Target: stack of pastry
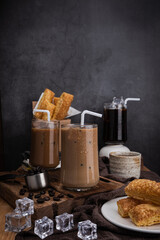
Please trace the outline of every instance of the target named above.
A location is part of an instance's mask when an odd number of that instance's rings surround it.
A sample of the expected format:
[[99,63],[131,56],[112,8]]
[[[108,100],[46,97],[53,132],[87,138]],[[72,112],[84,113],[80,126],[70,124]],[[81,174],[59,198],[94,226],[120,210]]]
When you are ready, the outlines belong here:
[[125,193],[126,193],[128,197],[124,199],[122,199],[117,202],[119,214],[123,217],[130,217],[133,223],[137,225],[138,226],[147,226],[155,224],[160,223],[160,183],[158,182],[153,181],[145,179],[136,179],[131,182],[128,185],[125,189]]
[[[61,120],[65,118],[73,100],[73,98],[74,96],[68,93],[64,92],[62,93],[60,97],[55,97],[55,93],[52,91],[48,89],[45,89],[44,93],[38,105],[37,109],[46,110],[48,110],[50,113],[50,119],[53,120]],[[47,113],[37,112],[34,113],[35,117],[40,119],[47,120]]]

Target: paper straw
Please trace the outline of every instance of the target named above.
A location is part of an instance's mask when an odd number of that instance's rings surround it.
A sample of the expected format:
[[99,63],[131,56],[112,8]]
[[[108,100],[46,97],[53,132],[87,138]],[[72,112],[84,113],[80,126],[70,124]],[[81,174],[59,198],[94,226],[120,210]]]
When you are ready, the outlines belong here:
[[42,94],[41,94],[39,99],[34,109],[33,110],[33,115],[38,106],[40,101],[43,96],[44,93],[42,91]]
[[81,125],[84,125],[84,122],[85,114],[96,116],[101,118],[102,116],[103,115],[95,112],[94,112],[86,110],[84,110],[81,115]]
[[124,102],[125,104],[126,105],[128,101],[140,101],[140,98],[126,98]]
[[37,108],[42,97],[44,93],[42,93],[34,109],[33,110],[33,116],[35,112],[43,112],[47,113],[47,116],[49,122],[50,120],[50,112],[48,110],[38,109]]

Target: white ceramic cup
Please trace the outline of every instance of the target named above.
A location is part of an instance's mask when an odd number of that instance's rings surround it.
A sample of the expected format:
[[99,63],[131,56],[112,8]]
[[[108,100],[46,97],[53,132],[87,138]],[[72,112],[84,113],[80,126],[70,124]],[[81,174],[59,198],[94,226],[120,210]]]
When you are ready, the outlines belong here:
[[110,173],[113,174],[126,178],[135,177],[135,178],[139,178],[140,177],[141,167],[141,154],[137,152],[111,152],[109,155],[109,161]]

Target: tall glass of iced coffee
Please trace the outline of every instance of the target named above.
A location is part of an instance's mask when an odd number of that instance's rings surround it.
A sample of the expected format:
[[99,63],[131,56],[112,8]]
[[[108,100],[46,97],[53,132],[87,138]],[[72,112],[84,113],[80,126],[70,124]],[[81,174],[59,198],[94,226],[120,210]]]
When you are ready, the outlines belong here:
[[44,121],[39,119],[33,119],[32,122],[31,141],[31,157],[30,161],[33,166],[40,166],[46,168],[55,168],[59,163],[58,139],[58,122],[55,121],[53,122]]
[[61,155],[62,159],[61,164],[61,181],[64,187],[71,190],[81,191],[85,191],[97,185],[99,181],[99,176],[98,153],[98,139],[97,135],[98,131],[97,125],[83,125],[83,126],[76,124],[69,124],[67,125],[63,125],[61,131],[61,144],[62,142],[61,151]]

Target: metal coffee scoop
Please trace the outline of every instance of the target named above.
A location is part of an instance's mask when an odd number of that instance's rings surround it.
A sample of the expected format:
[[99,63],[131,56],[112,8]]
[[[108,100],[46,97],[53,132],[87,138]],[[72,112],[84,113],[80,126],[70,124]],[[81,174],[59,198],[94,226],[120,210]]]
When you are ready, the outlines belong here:
[[28,190],[34,191],[32,190],[37,190],[48,187],[49,185],[49,177],[48,172],[42,172],[44,173],[40,173],[32,175],[25,175],[9,174],[5,174],[0,176],[0,181],[5,181],[9,179],[15,179],[20,177],[24,177]]
[[42,172],[44,173],[40,173],[32,175],[25,175],[9,174],[5,174],[0,176],[0,181],[5,181],[11,179],[15,179],[20,177],[24,177],[28,190],[34,191],[32,190],[37,190],[48,187],[49,185],[49,177],[48,172]]
[[[25,177],[25,181],[28,188],[28,189],[32,191],[33,190],[37,190],[48,187],[49,185],[49,175],[47,171],[39,172],[40,173],[35,173],[36,169],[36,167],[34,167],[29,163],[29,159],[25,159],[27,160],[23,160],[22,164],[22,168],[26,171],[27,171],[27,175]],[[39,168],[41,169],[40,166]],[[30,173],[32,174],[29,174]]]
[[[14,179],[20,177],[24,177],[28,190],[34,191],[35,190],[41,190],[39,189],[45,188],[49,186],[49,175],[47,171],[42,172],[38,173],[34,173],[34,170],[35,168],[31,166],[31,165],[26,162],[28,161],[23,161],[22,166],[24,171],[25,169],[26,173],[26,174],[21,175],[13,174],[5,174],[0,176],[0,181],[4,181],[10,179]],[[29,171],[33,173],[31,174],[29,174]]]
[[48,172],[42,172],[44,173],[40,173],[29,176],[25,176],[25,181],[27,186],[29,190],[37,190],[48,187],[49,185],[49,177]]
[[48,187],[49,185],[49,175],[47,171],[36,173],[34,173],[36,169],[36,168],[30,165],[29,162],[30,161],[24,160],[22,164],[24,171],[26,168],[27,172],[27,173],[31,172],[31,174],[27,174],[25,177],[25,181],[28,188],[28,189],[32,191],[33,190],[37,190]]

